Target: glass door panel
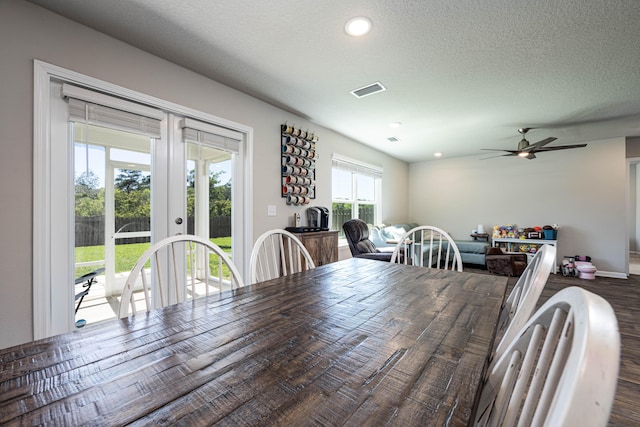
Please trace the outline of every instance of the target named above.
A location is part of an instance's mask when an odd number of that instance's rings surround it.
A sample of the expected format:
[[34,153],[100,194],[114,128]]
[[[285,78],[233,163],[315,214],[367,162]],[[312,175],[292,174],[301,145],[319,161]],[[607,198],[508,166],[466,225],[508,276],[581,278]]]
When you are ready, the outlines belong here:
[[94,281],[76,279],[75,291],[76,299],[76,326],[81,326],[85,323],[114,318],[119,304],[118,298],[128,274],[139,257],[150,245],[151,227],[151,147],[153,139],[128,132],[80,123],[72,123],[74,139],[75,221],[74,274],[77,279],[94,271],[98,271]]
[[[232,254],[232,169],[234,154],[201,143],[187,142],[186,181],[187,215],[187,233],[197,235],[207,239],[221,247],[231,258]],[[218,264],[211,264],[213,276],[210,283],[217,287],[228,288],[229,272],[223,266],[223,284],[217,284]],[[201,255],[196,263],[201,266],[196,269],[199,280],[204,280],[202,276],[204,260]]]

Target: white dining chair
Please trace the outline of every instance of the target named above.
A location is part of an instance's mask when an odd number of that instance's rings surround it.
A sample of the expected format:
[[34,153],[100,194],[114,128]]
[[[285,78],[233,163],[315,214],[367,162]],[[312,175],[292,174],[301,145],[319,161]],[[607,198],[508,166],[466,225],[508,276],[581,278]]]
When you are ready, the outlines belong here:
[[496,349],[494,357],[498,357],[508,343],[512,341],[534,312],[539,298],[548,280],[550,274],[555,269],[556,247],[551,245],[542,245],[525,269],[515,284],[506,300],[501,312],[498,325],[498,333],[502,334]]
[[599,296],[578,287],[569,287],[560,291],[549,299],[531,318],[505,349],[504,353],[490,365],[487,379],[481,388],[478,406],[475,413],[475,426],[606,426],[613,403],[618,377],[620,358],[620,336],[615,314],[608,302]]
[[461,256],[458,248],[455,242],[448,233],[438,227],[423,225],[414,228],[408,231],[401,237],[396,245],[391,258],[391,263],[400,263],[409,264],[431,268],[435,268],[462,272],[463,268]]
[[179,235],[166,238],[152,245],[140,256],[125,282],[119,305],[119,319],[137,313],[137,305],[144,306],[147,312],[154,308],[162,307],[187,300],[209,295],[213,288],[219,292],[244,286],[244,283],[239,272],[227,254],[218,246],[207,239],[192,235]]
[[310,269],[315,268],[315,264],[310,254],[302,242],[293,233],[280,229],[273,229],[262,234],[257,240],[253,248],[250,260],[250,267],[251,283],[260,282]]

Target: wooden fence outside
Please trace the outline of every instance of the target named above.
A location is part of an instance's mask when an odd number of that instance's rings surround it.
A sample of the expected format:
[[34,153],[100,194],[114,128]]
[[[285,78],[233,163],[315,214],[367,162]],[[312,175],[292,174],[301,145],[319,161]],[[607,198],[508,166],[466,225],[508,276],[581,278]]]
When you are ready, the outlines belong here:
[[[353,218],[351,204],[333,204],[332,211],[332,230],[338,230],[341,237],[344,235],[342,225],[347,221]],[[362,204],[358,206],[358,217],[367,223],[373,224],[374,220],[374,206]]]
[[[104,245],[105,233],[104,216],[98,216],[96,217],[75,217],[75,246],[78,247]],[[148,231],[150,228],[150,218],[146,217],[138,218],[122,218],[116,217],[115,229],[121,232]],[[223,237],[231,236],[231,216],[216,216],[210,218],[210,238]],[[142,243],[151,241],[148,237],[119,239],[118,244],[138,243]],[[194,218],[190,216],[187,220],[187,233],[193,234],[194,226]]]

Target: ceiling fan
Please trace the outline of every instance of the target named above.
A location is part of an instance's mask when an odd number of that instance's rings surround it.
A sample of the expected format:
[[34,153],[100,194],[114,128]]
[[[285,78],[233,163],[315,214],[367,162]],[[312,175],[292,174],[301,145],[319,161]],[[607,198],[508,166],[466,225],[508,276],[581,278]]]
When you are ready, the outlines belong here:
[[[562,146],[544,147],[548,144],[556,140],[558,138],[550,137],[532,144],[526,139],[526,133],[532,128],[519,128],[518,132],[523,136],[519,143],[516,150],[492,149],[484,149],[482,150],[495,151],[504,151],[508,153],[501,156],[517,156],[531,160],[536,158],[535,153],[561,150],[585,147],[587,144],[566,145]],[[494,156],[488,158],[499,157],[499,156]]]

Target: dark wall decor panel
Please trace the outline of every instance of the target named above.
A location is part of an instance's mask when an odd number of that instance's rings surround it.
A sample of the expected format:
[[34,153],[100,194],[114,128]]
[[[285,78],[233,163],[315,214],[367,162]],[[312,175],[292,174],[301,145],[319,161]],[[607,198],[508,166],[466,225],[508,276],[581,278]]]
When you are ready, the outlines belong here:
[[313,133],[290,126],[285,123],[281,127],[281,196],[287,199],[287,204],[294,205],[302,205],[309,204],[311,199],[315,199],[315,161],[318,157],[316,151],[316,144],[319,138]]

